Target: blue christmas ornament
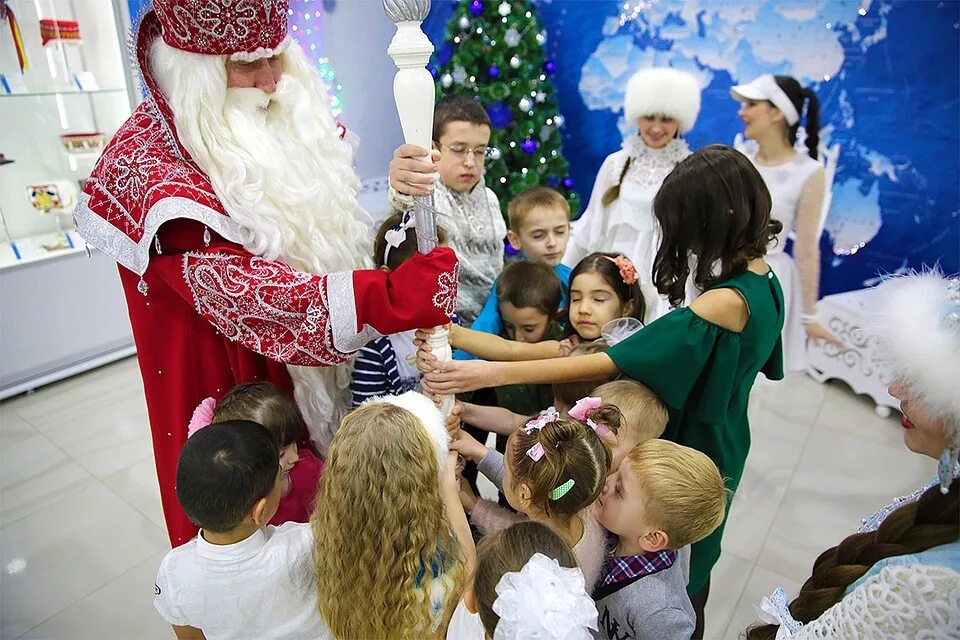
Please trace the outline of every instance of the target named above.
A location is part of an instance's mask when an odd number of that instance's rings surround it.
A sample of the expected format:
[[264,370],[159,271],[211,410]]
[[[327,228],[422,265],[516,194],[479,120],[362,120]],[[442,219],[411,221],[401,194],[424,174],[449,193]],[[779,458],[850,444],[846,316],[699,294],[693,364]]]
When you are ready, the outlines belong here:
[[573,178],[568,176],[568,177],[564,178],[562,182],[563,186],[568,190],[573,188],[574,186],[574,182]]
[[512,115],[509,106],[502,102],[495,102],[487,106],[487,112],[492,124],[493,128],[498,129],[502,129],[507,127],[512,119]]
[[490,78],[494,79],[500,77],[500,72],[499,68],[495,65],[491,65],[488,70],[488,74]]
[[536,141],[530,138],[526,138],[521,144],[521,148],[525,153],[529,154],[533,154],[537,149],[540,145]]
[[554,188],[560,185],[560,179],[554,176],[547,176],[547,185],[552,188]]
[[553,75],[556,71],[556,64],[551,60],[549,60],[544,63],[543,68],[544,72],[549,75]]
[[438,76],[438,70],[434,67],[430,66],[428,68],[433,78],[436,79]]
[[474,0],[470,3],[469,10],[474,17],[478,17],[483,13],[484,9],[484,3],[480,0]]

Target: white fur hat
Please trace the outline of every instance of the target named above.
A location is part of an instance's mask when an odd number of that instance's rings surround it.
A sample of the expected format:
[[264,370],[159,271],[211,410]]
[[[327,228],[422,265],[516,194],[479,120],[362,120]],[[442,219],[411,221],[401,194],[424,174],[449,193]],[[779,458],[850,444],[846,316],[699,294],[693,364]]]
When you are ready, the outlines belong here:
[[875,330],[885,357],[895,375],[901,377],[920,406],[931,414],[945,419],[952,438],[960,437],[960,277],[947,278],[937,270],[921,273],[914,273],[890,278],[877,287],[877,298]]
[[624,110],[626,121],[633,123],[643,115],[662,114],[676,119],[681,133],[686,133],[694,127],[701,106],[701,92],[698,80],[691,74],[670,68],[649,68],[637,72],[629,80],[625,91]]
[[419,419],[436,450],[439,472],[443,473],[449,448],[449,435],[446,429],[443,416],[432,400],[415,391],[410,391],[397,396],[383,396],[373,398],[363,403],[364,405],[379,402],[388,403],[407,410]]

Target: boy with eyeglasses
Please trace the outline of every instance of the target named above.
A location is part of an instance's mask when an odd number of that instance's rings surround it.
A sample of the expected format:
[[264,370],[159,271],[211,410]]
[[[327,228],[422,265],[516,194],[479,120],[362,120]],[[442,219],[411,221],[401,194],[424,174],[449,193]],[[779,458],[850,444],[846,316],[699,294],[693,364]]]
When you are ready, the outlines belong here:
[[[496,194],[483,184],[484,162],[488,155],[491,125],[487,112],[479,102],[465,95],[449,95],[438,101],[435,107],[433,130],[434,148],[440,151],[441,157],[437,164],[440,180],[433,192],[437,211],[437,224],[447,230],[449,246],[455,250],[460,262],[459,286],[456,311],[464,327],[472,324],[482,308],[503,265],[504,238],[507,231]],[[412,198],[390,189],[390,203],[395,212],[405,212],[413,208]]]

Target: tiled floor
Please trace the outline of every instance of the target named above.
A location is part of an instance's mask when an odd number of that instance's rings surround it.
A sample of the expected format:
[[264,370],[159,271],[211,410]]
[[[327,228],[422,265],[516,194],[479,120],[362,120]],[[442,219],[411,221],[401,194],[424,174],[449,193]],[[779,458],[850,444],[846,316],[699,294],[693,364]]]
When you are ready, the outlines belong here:
[[[168,547],[155,477],[141,382],[135,360],[130,359],[0,404],[0,638],[95,639],[147,640],[174,636],[152,608],[155,571]],[[822,386],[801,375],[778,385],[757,387],[752,403],[753,446],[725,535],[724,552],[712,576],[712,591],[707,612],[707,638],[734,639],[754,620],[754,604],[780,584],[794,594],[808,574],[816,555],[858,527],[861,518],[893,497],[913,490],[934,473],[935,464],[904,449],[898,419],[878,419],[871,404],[839,383]]]

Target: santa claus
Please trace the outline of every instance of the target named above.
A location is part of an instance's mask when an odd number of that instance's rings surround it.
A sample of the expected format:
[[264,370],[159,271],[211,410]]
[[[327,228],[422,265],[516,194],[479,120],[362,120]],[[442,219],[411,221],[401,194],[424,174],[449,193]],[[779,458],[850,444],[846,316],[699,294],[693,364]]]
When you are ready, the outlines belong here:
[[[188,541],[196,532],[177,504],[174,483],[176,464],[193,408],[208,395],[218,399],[237,383],[265,379],[295,395],[316,446],[324,453],[346,405],[350,355],[374,337],[447,321],[456,299],[457,261],[451,250],[441,248],[407,262],[391,275],[371,269],[371,221],[356,201],[360,182],[352,168],[351,152],[329,110],[329,99],[321,79],[287,33],[287,0],[156,0],[140,24],[135,51],[148,95],[106,148],[85,187],[75,215],[78,230],[87,242],[117,260],[137,348],[152,432],[161,496],[172,545]],[[404,145],[391,163],[391,185],[400,191],[417,196],[432,179],[434,165],[416,159],[427,151]]]

